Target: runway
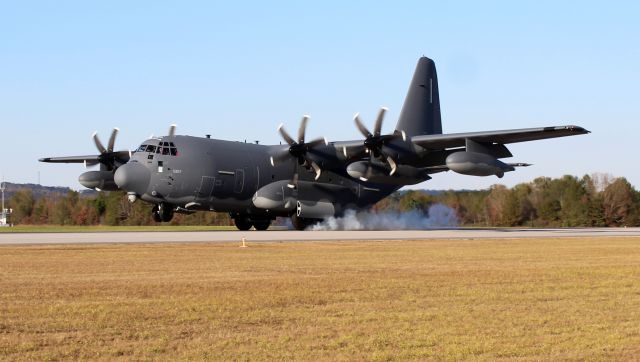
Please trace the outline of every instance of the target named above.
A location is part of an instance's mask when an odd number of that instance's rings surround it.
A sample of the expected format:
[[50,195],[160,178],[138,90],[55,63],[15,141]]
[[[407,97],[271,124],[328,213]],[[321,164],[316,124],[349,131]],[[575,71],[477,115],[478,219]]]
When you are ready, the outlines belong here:
[[527,238],[626,237],[640,237],[640,228],[587,228],[565,229],[516,229],[512,228],[494,229],[460,228],[453,229],[370,231],[245,231],[169,232],[98,232],[76,233],[0,233],[0,245],[33,244],[91,244],[114,243],[178,243],[201,242],[239,242],[244,237],[248,243],[255,242],[333,241],[380,240],[419,240],[456,239],[504,239]]

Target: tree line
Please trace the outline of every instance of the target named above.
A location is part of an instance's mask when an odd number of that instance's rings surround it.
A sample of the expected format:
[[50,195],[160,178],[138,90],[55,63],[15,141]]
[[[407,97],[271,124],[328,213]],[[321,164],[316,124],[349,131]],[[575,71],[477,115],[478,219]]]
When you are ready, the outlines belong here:
[[[640,226],[640,193],[624,178],[616,178],[603,174],[579,177],[566,175],[560,178],[539,177],[529,183],[522,183],[510,188],[497,184],[487,190],[430,192],[421,190],[399,191],[371,207],[374,212],[419,210],[427,213],[430,206],[437,203],[443,204],[453,208],[462,226],[512,226],[557,227],[624,226]],[[150,205],[142,202],[129,203],[125,194],[120,192],[100,193],[94,197],[82,197],[78,192],[70,191],[65,194],[54,193],[37,199],[28,188],[15,192],[8,203],[13,210],[12,219],[13,224],[97,225],[155,225],[150,212]],[[231,225],[232,221],[226,213],[198,212],[191,215],[176,214],[170,224],[177,225]]]

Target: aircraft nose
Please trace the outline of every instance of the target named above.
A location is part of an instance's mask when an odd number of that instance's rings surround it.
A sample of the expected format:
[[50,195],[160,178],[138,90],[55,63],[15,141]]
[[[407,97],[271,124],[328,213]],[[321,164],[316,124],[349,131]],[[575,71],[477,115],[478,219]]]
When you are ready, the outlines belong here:
[[115,171],[114,180],[118,187],[128,192],[134,192],[139,195],[146,193],[150,180],[151,174],[148,168],[141,164],[136,162],[131,162],[121,166]]

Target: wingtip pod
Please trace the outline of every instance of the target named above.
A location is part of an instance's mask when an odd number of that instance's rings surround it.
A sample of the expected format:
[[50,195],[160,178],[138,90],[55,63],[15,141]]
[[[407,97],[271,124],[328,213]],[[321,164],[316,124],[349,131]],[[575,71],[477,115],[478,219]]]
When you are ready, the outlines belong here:
[[588,134],[592,132],[582,127],[574,125],[570,125],[565,127],[568,129],[582,134]]

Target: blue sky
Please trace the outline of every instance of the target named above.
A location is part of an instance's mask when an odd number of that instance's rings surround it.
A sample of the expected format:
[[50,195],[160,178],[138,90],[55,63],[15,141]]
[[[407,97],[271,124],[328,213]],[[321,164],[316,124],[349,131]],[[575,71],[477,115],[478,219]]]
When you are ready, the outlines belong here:
[[324,1],[319,2],[19,1],[0,1],[0,173],[11,182],[35,182],[40,171],[42,184],[81,188],[76,179],[85,168],[78,165],[49,165],[37,163],[39,157],[95,153],[90,135],[97,130],[105,142],[113,126],[122,129],[117,144],[121,149],[134,148],[151,134],[165,134],[171,122],[179,125],[178,133],[236,140],[260,140],[264,143],[279,143],[276,127],[281,121],[293,132],[303,114],[311,115],[308,133],[333,140],[360,139],[351,117],[358,111],[370,123],[381,105],[390,107],[384,128],[387,132],[393,129],[418,57],[424,54],[437,61],[444,132],[457,132],[577,124],[592,130],[592,135],[512,145],[513,161],[534,163],[532,167],[505,175],[504,179],[468,177],[451,173],[439,174],[419,188],[484,188],[496,182],[512,185],[538,177],[603,172],[625,177],[640,188],[640,168],[636,166],[639,124],[640,7],[637,2],[536,1],[462,2],[409,1],[389,3]]

